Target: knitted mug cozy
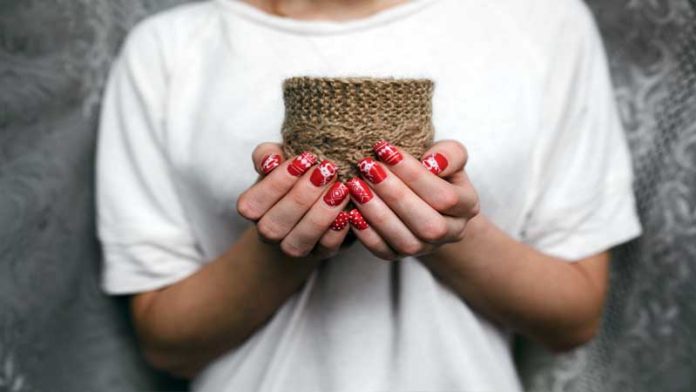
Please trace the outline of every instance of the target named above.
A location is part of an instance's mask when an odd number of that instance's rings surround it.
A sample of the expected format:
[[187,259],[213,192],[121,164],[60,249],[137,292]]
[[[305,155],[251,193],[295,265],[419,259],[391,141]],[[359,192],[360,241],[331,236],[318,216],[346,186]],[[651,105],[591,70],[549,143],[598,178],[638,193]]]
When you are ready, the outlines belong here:
[[332,160],[338,166],[338,179],[344,181],[359,174],[356,165],[357,161],[368,156],[373,156],[372,145],[381,140],[386,140],[419,158],[433,142],[432,107],[433,81],[425,79],[363,78],[328,78],[294,77],[283,81],[285,116],[282,128],[283,147],[286,157],[292,157],[306,151],[316,154],[319,158]]

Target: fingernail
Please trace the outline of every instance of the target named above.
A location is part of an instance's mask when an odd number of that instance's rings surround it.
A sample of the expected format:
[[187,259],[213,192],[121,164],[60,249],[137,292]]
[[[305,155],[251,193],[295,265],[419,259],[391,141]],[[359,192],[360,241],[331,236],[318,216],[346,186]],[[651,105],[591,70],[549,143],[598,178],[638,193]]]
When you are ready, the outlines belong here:
[[349,189],[351,195],[361,204],[363,204],[371,200],[373,196],[373,194],[368,185],[362,180],[359,178],[355,177],[346,182]]
[[394,165],[399,162],[404,158],[397,149],[390,143],[385,140],[381,140],[373,145],[373,149],[378,156],[380,160],[390,165]]
[[327,184],[335,177],[336,173],[336,166],[330,161],[324,160],[315,168],[310,177],[310,181],[316,186],[319,187]]
[[350,222],[356,229],[360,230],[364,230],[368,228],[369,226],[358,209],[354,209],[349,212],[349,218]]
[[375,161],[371,158],[368,157],[363,159],[358,162],[358,167],[361,173],[373,184],[377,184],[384,180],[387,176],[386,171]]
[[348,195],[349,191],[347,186],[341,182],[335,182],[330,188],[324,196],[323,199],[326,204],[332,207],[340,205],[345,199]]
[[435,154],[430,154],[424,157],[421,161],[425,168],[434,174],[439,174],[446,169],[448,165],[448,161],[442,154],[438,153],[433,153]]
[[264,175],[268,174],[278,166],[280,165],[281,157],[277,154],[271,154],[267,155],[262,159],[261,168]]
[[350,215],[346,212],[345,211],[341,211],[336,218],[330,228],[335,231],[340,231],[344,229],[347,225],[348,224],[350,219]]
[[292,175],[298,177],[302,175],[312,166],[316,163],[317,159],[315,155],[309,152],[303,152],[294,159],[287,167],[288,172]]

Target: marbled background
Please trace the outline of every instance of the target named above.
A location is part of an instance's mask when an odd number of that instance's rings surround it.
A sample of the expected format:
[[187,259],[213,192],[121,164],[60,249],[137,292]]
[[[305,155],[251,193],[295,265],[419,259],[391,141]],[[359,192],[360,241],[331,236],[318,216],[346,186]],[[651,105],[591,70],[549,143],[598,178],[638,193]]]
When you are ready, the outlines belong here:
[[[100,293],[97,282],[100,256],[94,233],[93,159],[96,124],[100,95],[109,65],[127,29],[146,15],[182,2],[178,0],[1,0],[0,5],[0,391],[96,391],[185,390],[185,384],[149,370],[136,350],[124,299],[107,297]],[[696,138],[696,4],[685,0],[589,0],[606,40],[617,94],[633,154],[636,171],[636,189],[645,236],[617,251],[612,270],[612,287],[601,334],[591,345],[555,358],[528,344],[520,344],[517,353],[520,370],[529,391],[692,391],[696,389]]]

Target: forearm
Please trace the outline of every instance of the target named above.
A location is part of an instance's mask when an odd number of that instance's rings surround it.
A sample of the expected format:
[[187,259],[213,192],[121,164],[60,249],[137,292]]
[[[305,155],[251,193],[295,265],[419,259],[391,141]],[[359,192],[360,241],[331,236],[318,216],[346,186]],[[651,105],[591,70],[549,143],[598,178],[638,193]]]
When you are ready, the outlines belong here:
[[318,262],[310,259],[290,259],[272,246],[260,241],[254,229],[249,229],[230,250],[189,277],[164,289],[135,298],[132,303],[132,310],[139,337],[145,353],[152,364],[181,376],[189,376],[221,354],[240,344],[264,324],[285,301],[302,286]]
[[[420,259],[439,279],[452,288],[480,313],[556,350],[564,350],[585,342],[591,338],[600,320],[605,293],[606,274],[596,274],[596,269],[586,269],[582,263],[569,263],[544,254],[512,238],[492,224],[485,216],[480,215],[469,222],[466,231],[466,238],[459,242],[444,246],[434,253]],[[606,253],[586,262],[606,264]]]

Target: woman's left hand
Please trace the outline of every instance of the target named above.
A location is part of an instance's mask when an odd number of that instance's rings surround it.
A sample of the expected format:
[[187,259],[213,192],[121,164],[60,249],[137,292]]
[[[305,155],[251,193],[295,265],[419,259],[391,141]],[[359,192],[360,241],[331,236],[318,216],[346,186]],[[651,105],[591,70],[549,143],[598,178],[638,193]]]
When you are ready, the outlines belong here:
[[467,221],[479,213],[479,199],[464,169],[468,157],[466,149],[460,142],[447,140],[435,143],[424,155],[420,161],[404,151],[384,141],[376,144],[374,149],[381,162],[366,157],[357,163],[365,181],[356,177],[346,182],[357,209],[350,212],[354,231],[359,240],[374,254],[383,259],[392,260],[405,256],[416,256],[430,253],[443,244],[462,240]]

